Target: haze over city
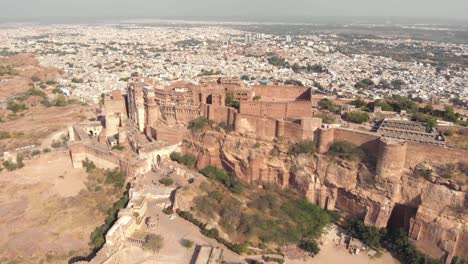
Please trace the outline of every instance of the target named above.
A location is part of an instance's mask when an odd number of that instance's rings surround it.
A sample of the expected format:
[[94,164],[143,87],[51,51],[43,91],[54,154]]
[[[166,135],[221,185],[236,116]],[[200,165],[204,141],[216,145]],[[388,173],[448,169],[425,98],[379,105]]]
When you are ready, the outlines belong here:
[[410,1],[398,0],[389,1],[381,0],[327,0],[292,0],[288,1],[276,0],[255,0],[251,1],[243,0],[232,1],[228,0],[179,0],[175,1],[155,0],[138,0],[134,1],[118,0],[90,0],[74,1],[46,0],[42,1],[28,0],[1,0],[0,18],[18,20],[24,19],[29,20],[49,18],[94,18],[98,19],[115,18],[183,18],[235,20],[243,19],[259,21],[270,20],[286,22],[290,20],[305,20],[317,18],[332,18],[338,20],[345,18],[372,18],[376,19],[399,18],[410,18],[425,19],[429,21],[448,20],[456,20],[467,21],[466,10],[468,10],[468,2],[461,0],[414,0]]

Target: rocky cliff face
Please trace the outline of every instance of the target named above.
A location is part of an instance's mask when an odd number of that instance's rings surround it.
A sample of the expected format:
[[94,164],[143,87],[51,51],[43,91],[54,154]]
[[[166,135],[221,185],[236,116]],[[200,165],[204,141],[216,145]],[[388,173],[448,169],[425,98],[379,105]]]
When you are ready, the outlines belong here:
[[400,152],[405,150],[407,144],[382,141],[376,164],[350,161],[329,157],[321,147],[323,154],[310,154],[288,155],[289,145],[286,140],[263,141],[235,133],[226,134],[214,131],[209,131],[202,135],[193,137],[184,144],[186,151],[198,155],[198,169],[210,165],[224,168],[233,172],[243,181],[251,184],[266,183],[274,183],[284,187],[292,187],[297,189],[312,202],[327,210],[340,210],[344,216],[362,218],[366,224],[381,227],[405,228],[421,250],[434,257],[445,255],[449,261],[455,255],[468,258],[468,222],[466,188],[433,174],[430,178],[415,175],[414,168],[404,168],[404,158]]

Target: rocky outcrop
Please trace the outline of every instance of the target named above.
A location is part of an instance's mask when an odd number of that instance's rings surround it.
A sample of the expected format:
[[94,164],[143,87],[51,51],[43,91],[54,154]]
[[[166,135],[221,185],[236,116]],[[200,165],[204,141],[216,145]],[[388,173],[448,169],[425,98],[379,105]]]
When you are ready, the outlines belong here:
[[[354,135],[358,144],[368,151],[370,159],[367,163],[344,160],[330,157],[326,154],[332,142],[336,140],[333,130],[324,130],[318,137],[318,154],[310,155],[288,155],[289,144],[286,140],[276,139],[271,141],[261,140],[245,134],[210,131],[191,141],[187,140],[185,145],[186,151],[198,154],[198,169],[210,165],[224,168],[235,173],[238,178],[249,184],[272,183],[285,187],[292,187],[298,190],[310,201],[327,210],[340,210],[345,217],[361,218],[368,226],[405,228],[420,249],[435,257],[446,256],[449,262],[454,255],[468,258],[467,199],[465,187],[435,175],[430,178],[416,176],[410,162],[416,158],[407,156],[407,143],[399,141]],[[459,158],[468,162],[468,154]],[[437,163],[439,160],[428,160],[429,163]],[[340,137],[347,136],[341,132]],[[416,146],[412,145],[412,152]]]
[[426,188],[422,190],[421,197],[421,203],[418,208],[416,216],[411,220],[411,227],[409,231],[410,237],[414,240],[431,255],[435,257],[442,256],[446,254],[449,259],[456,255],[463,257],[468,257],[466,250],[468,239],[468,230],[466,197],[466,193],[452,190],[442,185],[428,184]]

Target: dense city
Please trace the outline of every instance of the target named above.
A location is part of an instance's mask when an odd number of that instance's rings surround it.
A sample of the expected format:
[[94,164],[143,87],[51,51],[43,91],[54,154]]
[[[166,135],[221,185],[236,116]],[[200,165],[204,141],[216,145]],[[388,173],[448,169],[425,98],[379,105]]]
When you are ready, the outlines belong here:
[[[126,87],[126,81],[135,72],[164,84],[177,80],[197,82],[204,77],[216,75],[242,78],[247,85],[271,83],[297,84],[312,87],[318,92],[346,98],[360,97],[374,99],[396,96],[408,97],[417,101],[455,103],[466,107],[468,78],[466,60],[468,48],[465,44],[456,44],[423,40],[402,39],[392,36],[377,38],[361,36],[349,43],[346,36],[331,34],[297,35],[276,35],[232,29],[229,25],[223,26],[208,25],[204,26],[185,24],[174,26],[151,26],[135,24],[117,25],[27,25],[20,28],[10,27],[0,28],[0,49],[4,54],[23,52],[36,53],[42,65],[64,68],[69,74],[69,78],[57,81],[85,102],[98,102],[102,93]],[[423,52],[426,56],[405,60],[396,60],[389,56],[366,54],[365,46],[361,54],[347,51],[352,48],[358,49],[363,47],[364,43],[370,47],[380,49],[391,48],[410,49],[409,54]],[[438,61],[437,56],[449,57],[446,52],[462,61],[451,64]]]

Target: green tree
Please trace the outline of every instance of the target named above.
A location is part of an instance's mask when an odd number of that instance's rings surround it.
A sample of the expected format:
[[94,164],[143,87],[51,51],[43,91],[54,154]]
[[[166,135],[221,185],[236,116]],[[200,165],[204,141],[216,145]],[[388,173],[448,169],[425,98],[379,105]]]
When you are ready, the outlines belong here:
[[277,56],[273,56],[269,58],[268,57],[268,62],[273,65],[279,67],[284,67],[286,63],[286,60],[283,58]]
[[374,86],[375,85],[373,81],[368,78],[366,78],[356,83],[355,86],[357,88],[367,88],[371,86]]
[[163,240],[162,236],[154,234],[148,234],[147,236],[146,234],[145,240],[143,246],[144,249],[147,250],[154,252],[159,252],[162,248],[164,244],[164,240]]
[[387,103],[392,107],[393,111],[399,112],[403,110],[407,111],[408,112],[415,112],[419,109],[418,108],[417,104],[413,101],[407,98],[399,97],[395,98],[386,100]]
[[11,162],[7,160],[6,160],[2,163],[4,167],[5,168],[9,171],[13,171],[17,169],[18,169],[18,167],[16,163]]
[[459,116],[459,114],[454,112],[454,108],[451,106],[447,106],[445,107],[444,116],[444,120],[452,122],[456,122],[458,120]]
[[160,183],[166,186],[169,186],[173,184],[173,180],[170,178],[163,178],[159,180]]
[[15,113],[21,112],[27,109],[26,105],[21,103],[19,103],[15,101],[9,101],[7,104],[7,109],[13,111]]
[[17,157],[16,165],[18,169],[23,168],[25,166],[23,160],[24,159],[23,156],[18,154]]
[[213,228],[209,229],[205,229],[202,231],[203,235],[204,235],[210,238],[215,238],[219,237],[219,232],[216,228]]
[[321,118],[323,123],[328,124],[332,124],[336,122],[336,119],[331,115],[324,113],[320,113],[316,115],[313,117]]
[[431,104],[427,104],[427,106],[426,104],[423,110],[424,113],[427,114],[432,115],[434,110],[432,105]]
[[232,248],[233,251],[237,253],[242,255],[243,254],[247,253],[248,251],[249,243],[247,242],[239,244],[235,244]]
[[52,106],[52,103],[47,99],[45,98],[40,101],[40,102],[43,106],[48,107]]
[[370,118],[368,114],[364,112],[361,112],[353,111],[351,112],[346,112],[343,116],[343,118],[347,121],[360,124],[368,122]]
[[11,138],[12,137],[12,133],[4,131],[0,131],[0,140],[3,139]]
[[126,173],[122,171],[117,168],[112,169],[114,170],[106,170],[106,178],[105,182],[108,184],[112,184],[117,188],[121,188],[124,186],[127,175]]
[[350,234],[354,237],[360,239],[363,243],[372,248],[379,250],[382,246],[382,242],[386,234],[385,229],[379,229],[375,227],[369,227],[365,226],[361,220],[354,219],[348,221],[347,225],[347,229]]
[[186,239],[182,239],[180,242],[182,246],[188,249],[192,248],[194,246],[194,242],[190,240]]
[[358,160],[364,157],[365,156],[365,152],[360,148],[356,145],[350,142],[344,141],[339,141],[331,144],[328,154],[333,157],[338,157],[342,159],[351,160]]
[[290,68],[294,71],[292,72],[299,73],[301,71],[301,67],[297,64],[299,63],[294,63],[292,67]]
[[330,100],[326,98],[320,100],[319,105],[320,108],[329,110],[331,112],[338,112],[339,108],[339,107]]
[[321,73],[327,73],[328,71],[328,69],[324,66],[319,64],[315,64],[313,65],[307,65],[307,67],[306,67],[308,72]]
[[115,145],[111,148],[114,150],[118,150],[121,151],[126,147],[119,145]]
[[378,99],[373,102],[374,103],[369,103],[368,106],[369,109],[374,110],[375,108],[375,106],[382,107],[380,108],[384,111],[394,111],[393,107],[386,101],[384,100]]
[[312,254],[312,255],[316,255],[320,252],[320,248],[318,244],[315,240],[310,240],[308,241],[304,241],[300,243],[299,247],[304,250]]
[[240,102],[236,100],[235,101],[234,94],[232,92],[228,92],[226,95],[225,104],[226,106],[235,108],[235,109],[239,110],[240,106]]
[[227,171],[223,169],[219,169],[213,166],[207,166],[199,171],[201,174],[210,179],[220,182],[225,185],[225,186],[231,190],[231,192],[239,194],[243,192],[244,186],[234,177],[230,175]]
[[423,113],[417,112],[413,114],[412,113],[411,120],[425,123],[426,125],[426,132],[432,132],[433,128],[437,125],[437,119],[434,117]]
[[311,154],[315,152],[315,143],[311,140],[305,140],[298,142],[289,147],[288,153],[291,155],[297,155],[302,153],[307,154]]
[[37,96],[45,98],[47,97],[45,93],[39,89],[33,88],[29,89],[26,93],[27,96]]
[[406,84],[403,80],[399,79],[398,79],[391,81],[391,85],[392,85],[394,89],[400,90],[404,88],[406,85]]
[[63,94],[59,94],[59,96],[58,94],[55,102],[55,106],[62,107],[66,105],[67,103],[65,96]]
[[187,154],[183,155],[181,153],[177,152],[172,152],[170,155],[170,159],[186,166],[190,168],[194,168],[197,160],[195,156],[191,154]]
[[353,105],[358,108],[362,107],[368,104],[363,100],[360,98],[358,98],[356,99],[350,102],[352,103],[349,104]]
[[87,158],[86,159],[82,161],[82,164],[85,169],[86,167],[86,172],[90,172],[95,169],[96,169],[96,165],[91,161]]
[[118,211],[123,208],[127,205],[129,199],[128,192],[130,185],[128,184],[125,191],[118,201],[116,201],[111,208],[109,208],[107,217],[106,218],[104,224],[98,227],[91,233],[90,238],[91,239],[90,246],[92,246],[94,251],[101,248],[105,242],[105,235],[111,227],[118,217]]
[[189,122],[188,126],[187,127],[194,133],[199,133],[204,132],[209,125],[210,125],[210,121],[206,118],[202,116],[201,116]]
[[84,82],[82,78],[74,78],[76,77],[72,78],[72,82],[75,83],[83,83]]
[[213,199],[219,202],[223,198],[223,194],[221,192],[217,191],[213,191],[209,193],[208,196],[208,197]]

